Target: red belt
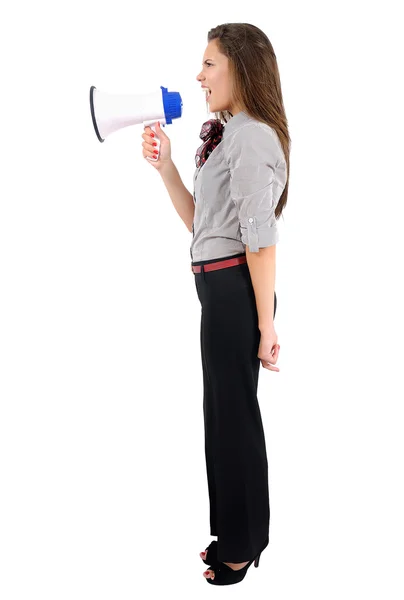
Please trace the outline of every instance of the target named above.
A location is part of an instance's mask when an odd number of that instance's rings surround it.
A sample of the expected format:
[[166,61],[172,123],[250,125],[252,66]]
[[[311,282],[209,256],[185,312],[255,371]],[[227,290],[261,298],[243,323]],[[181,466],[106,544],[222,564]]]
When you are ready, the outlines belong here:
[[195,266],[191,264],[191,269],[193,273],[200,273],[202,268],[204,272],[216,270],[238,265],[247,262],[246,256],[241,256],[243,257],[232,258],[202,265]]

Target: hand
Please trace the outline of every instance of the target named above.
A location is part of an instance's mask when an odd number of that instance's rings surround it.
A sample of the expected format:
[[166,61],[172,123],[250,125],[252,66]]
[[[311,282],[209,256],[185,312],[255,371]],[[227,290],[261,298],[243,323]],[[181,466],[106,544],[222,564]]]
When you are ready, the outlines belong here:
[[271,366],[276,364],[279,354],[280,346],[277,342],[277,337],[276,333],[274,329],[266,334],[261,334],[260,343],[259,345],[258,356],[261,360],[262,366],[267,369],[273,371],[279,371],[279,367]]
[[[156,124],[156,134],[153,131],[150,126],[146,126],[142,137],[144,140],[142,144],[143,148],[143,157],[145,158],[157,156],[157,160],[147,160],[151,165],[159,171],[164,167],[171,162],[171,141],[163,131],[158,122]],[[154,134],[157,136],[160,141],[160,150],[158,156],[153,152],[157,147],[152,145],[155,140]]]

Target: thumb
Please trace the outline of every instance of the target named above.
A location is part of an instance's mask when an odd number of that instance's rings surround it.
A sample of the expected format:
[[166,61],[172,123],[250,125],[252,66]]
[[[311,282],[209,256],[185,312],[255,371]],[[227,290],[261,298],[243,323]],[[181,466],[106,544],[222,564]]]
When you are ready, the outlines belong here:
[[159,121],[157,121],[155,126],[156,130],[159,136],[165,137],[165,133],[164,133],[163,129],[162,129]]

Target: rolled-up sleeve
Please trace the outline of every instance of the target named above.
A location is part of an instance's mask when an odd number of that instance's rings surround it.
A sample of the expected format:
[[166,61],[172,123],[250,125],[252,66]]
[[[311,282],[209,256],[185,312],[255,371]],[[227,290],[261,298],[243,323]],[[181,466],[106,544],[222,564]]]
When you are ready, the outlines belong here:
[[279,160],[280,154],[279,146],[270,131],[254,123],[246,126],[237,131],[233,136],[229,146],[228,163],[230,174],[230,191],[232,199],[237,209],[240,226],[242,244],[248,245],[250,252],[258,252],[259,248],[266,247],[276,244],[280,238],[275,217],[274,186],[276,165]]

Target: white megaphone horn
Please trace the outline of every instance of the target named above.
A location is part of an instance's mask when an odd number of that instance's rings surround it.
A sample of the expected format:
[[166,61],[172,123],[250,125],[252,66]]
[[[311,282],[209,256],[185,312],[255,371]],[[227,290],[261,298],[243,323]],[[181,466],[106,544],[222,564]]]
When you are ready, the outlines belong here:
[[[161,125],[172,124],[172,119],[182,117],[182,100],[179,92],[169,92],[161,85],[159,91],[141,95],[135,94],[131,95],[111,94],[99,91],[94,85],[90,87],[90,106],[93,125],[99,141],[103,142],[108,135],[122,128],[136,124],[142,124],[151,127],[155,133],[155,125],[159,120]],[[157,147],[158,151],[161,143],[156,136]],[[155,157],[149,160],[157,160]]]

